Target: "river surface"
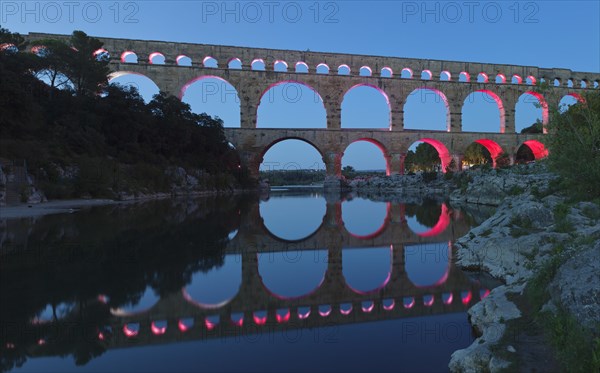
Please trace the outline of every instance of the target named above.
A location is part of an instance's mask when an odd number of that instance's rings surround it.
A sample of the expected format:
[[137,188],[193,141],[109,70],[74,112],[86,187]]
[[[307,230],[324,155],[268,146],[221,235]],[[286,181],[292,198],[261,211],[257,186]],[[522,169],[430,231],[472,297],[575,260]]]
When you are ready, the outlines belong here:
[[140,372],[253,371],[267,372],[302,371],[447,371],[451,352],[468,346],[474,339],[465,310],[488,294],[490,285],[455,268],[452,243],[487,216],[483,213],[469,213],[436,201],[376,201],[349,195],[340,200],[325,197],[317,191],[280,190],[269,195],[148,202],[138,204],[91,207],[72,213],[1,221],[0,230],[0,370],[18,372],[43,371],[63,372],[136,371]]

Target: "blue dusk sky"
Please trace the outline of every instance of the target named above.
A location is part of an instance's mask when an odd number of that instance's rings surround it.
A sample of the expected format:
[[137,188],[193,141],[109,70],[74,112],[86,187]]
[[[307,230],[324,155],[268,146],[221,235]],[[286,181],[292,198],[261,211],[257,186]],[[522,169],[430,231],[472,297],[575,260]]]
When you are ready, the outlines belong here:
[[[0,1],[0,24],[14,32],[42,32],[68,34],[77,29],[94,36],[301,50],[494,63],[566,68],[578,71],[600,72],[600,2],[596,1],[260,1],[4,1]],[[279,85],[265,95],[258,110],[258,127],[325,127],[325,111],[319,97],[303,85]],[[239,103],[229,84],[204,78],[188,88],[183,98],[195,112],[206,112],[224,119],[226,127],[239,127]],[[342,107],[342,128],[389,128],[389,110],[383,96],[373,88],[358,87],[346,94]],[[323,168],[320,154],[308,144],[289,139],[274,146],[265,156],[262,169]],[[445,107],[438,95],[418,93],[411,95],[405,106],[405,128],[445,130]],[[496,103],[482,93],[475,93],[468,97],[463,107],[463,130],[468,131],[499,132],[499,113]],[[361,169],[385,169],[381,150],[366,142],[357,142],[346,149],[342,164]],[[542,118],[533,96],[524,95],[516,106],[517,132]],[[152,82],[139,76],[126,75],[113,80],[118,83],[136,85],[148,101],[158,89]],[[573,99],[565,98],[564,103],[572,103]]]

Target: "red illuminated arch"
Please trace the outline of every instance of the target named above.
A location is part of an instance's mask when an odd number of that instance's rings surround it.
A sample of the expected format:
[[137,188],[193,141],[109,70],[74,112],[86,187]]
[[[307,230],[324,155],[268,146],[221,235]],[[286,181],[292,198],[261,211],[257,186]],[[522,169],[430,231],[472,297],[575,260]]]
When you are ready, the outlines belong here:
[[546,148],[544,144],[536,140],[528,140],[523,143],[523,145],[525,145],[530,148],[536,160],[541,159],[547,156],[548,156],[549,152],[547,148]]
[[[391,115],[391,107],[389,98],[386,92],[377,86],[365,83],[360,83],[353,86],[347,90],[344,94],[343,98],[351,91],[355,88],[362,86],[372,88],[378,91],[385,99],[388,108],[389,118],[389,128],[390,132],[392,130]],[[370,141],[370,139],[359,139],[358,141],[363,140],[371,142],[379,147],[385,155],[387,154],[385,149],[384,149],[383,145],[375,141]],[[342,98],[342,104],[343,100]]]
[[447,228],[451,222],[450,217],[450,211],[445,203],[442,203],[441,208],[441,213],[438,221],[435,226],[430,229],[426,231],[421,233],[417,233],[418,236],[425,237],[434,237],[444,232]]
[[[446,108],[446,129],[449,133],[451,129],[450,117],[450,113],[448,100],[444,93],[434,88],[426,87],[421,87],[416,89],[410,93],[409,97],[419,91],[424,90],[430,91],[436,93],[443,101]],[[405,107],[408,101],[408,99],[406,103],[405,101]]]
[[[154,52],[149,55],[148,62],[150,64],[164,64],[166,59],[165,60],[165,56],[161,53],[159,52]],[[159,62],[154,62],[154,59],[158,57],[162,57],[162,62],[158,63]]]
[[[350,236],[363,240],[369,240],[375,238],[379,236],[384,232],[385,232],[389,224],[390,219],[391,203],[387,201],[386,206],[386,215],[382,224],[375,232],[365,235],[361,235],[355,234],[345,229]],[[342,217],[342,212],[338,217],[338,225],[345,227],[345,224]],[[340,207],[340,209],[343,213],[343,203]]]
[[[121,56],[121,62],[124,63],[138,63],[138,58],[136,53],[128,50],[129,51],[124,51]],[[134,56],[135,58],[135,62],[127,62],[126,59],[130,56]]]
[[527,94],[532,96],[536,98],[539,102],[541,106],[542,110],[542,115],[543,133],[547,135],[547,130],[546,126],[548,123],[549,118],[548,105],[544,96],[541,94],[537,92],[532,91],[528,91],[523,94]]
[[442,171],[444,173],[446,173],[447,169],[450,165],[452,158],[447,148],[443,143],[438,140],[429,138],[423,138],[418,141],[424,142],[434,147],[437,151],[439,155],[441,163]]
[[475,141],[475,143],[477,143],[485,147],[488,151],[489,152],[492,159],[493,164],[493,168],[496,168],[497,164],[497,158],[504,152],[501,146],[492,140],[486,139],[480,139]]
[[[350,284],[348,277],[352,277],[343,272],[342,275],[343,275],[346,286],[352,291],[357,294],[364,295],[375,293],[380,291],[386,287],[390,280],[393,269],[393,245],[390,245],[389,250],[389,254],[390,264],[388,272],[386,277],[383,282],[374,288],[366,290],[361,290],[354,287]],[[344,251],[350,249],[343,249],[342,252],[342,261],[343,259]],[[383,249],[383,247],[379,247],[375,249]],[[342,266],[343,270],[347,267],[346,266]]]
[[236,87],[231,84],[230,82],[223,78],[218,76],[210,75],[202,75],[204,76],[199,76],[189,81],[184,85],[179,93],[179,99],[182,100],[184,95],[185,95],[186,90],[193,84],[198,81],[206,79],[216,79],[232,86],[236,90],[236,94],[239,98],[239,95]]

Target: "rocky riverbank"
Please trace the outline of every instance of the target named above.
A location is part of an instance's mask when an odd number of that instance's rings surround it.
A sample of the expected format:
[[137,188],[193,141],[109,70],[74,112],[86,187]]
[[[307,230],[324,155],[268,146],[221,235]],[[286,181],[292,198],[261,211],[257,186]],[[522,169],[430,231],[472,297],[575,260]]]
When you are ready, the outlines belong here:
[[441,198],[463,207],[487,205],[497,207],[493,215],[456,242],[458,265],[468,271],[487,273],[503,282],[468,311],[470,321],[479,336],[470,346],[453,354],[448,368],[453,372],[540,371],[576,370],[591,371],[600,368],[600,205],[590,202],[570,202],[568,198],[558,192],[555,181],[557,177],[548,171],[543,163],[518,166],[501,170],[479,170],[425,179],[423,175],[384,177],[350,181],[353,193],[371,196],[392,194],[401,198]]
[[500,371],[507,368],[528,371],[532,369],[541,371],[567,369],[564,364],[570,364],[565,353],[555,351],[570,337],[580,346],[568,346],[574,350],[566,354],[581,354],[583,361],[574,362],[593,369],[592,349],[600,335],[600,205],[589,202],[570,203],[565,197],[552,193],[551,187],[554,176],[539,167],[524,169],[517,172],[503,171],[503,175],[476,175],[467,187],[452,193],[451,199],[456,202],[500,204],[495,214],[456,242],[458,265],[467,270],[484,271],[503,281],[503,285],[492,290],[490,295],[468,311],[470,322],[480,335],[470,347],[454,352],[449,366],[452,372]]

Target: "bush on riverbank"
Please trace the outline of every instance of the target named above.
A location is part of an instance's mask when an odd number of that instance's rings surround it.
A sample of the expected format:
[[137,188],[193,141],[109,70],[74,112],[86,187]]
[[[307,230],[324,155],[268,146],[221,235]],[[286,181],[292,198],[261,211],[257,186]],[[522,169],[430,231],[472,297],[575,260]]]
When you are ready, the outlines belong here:
[[567,111],[560,115],[556,110],[548,127],[554,135],[549,136],[550,164],[553,170],[562,177],[562,187],[567,191],[573,194],[579,199],[586,200],[600,198],[600,92],[591,92],[583,95],[585,102],[570,106]]

